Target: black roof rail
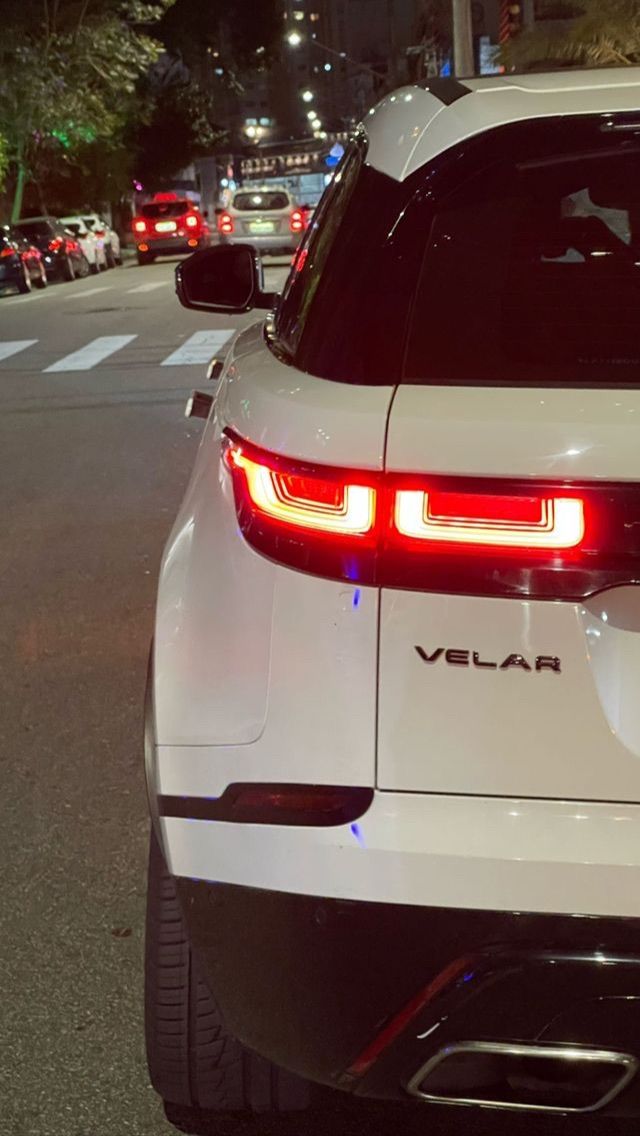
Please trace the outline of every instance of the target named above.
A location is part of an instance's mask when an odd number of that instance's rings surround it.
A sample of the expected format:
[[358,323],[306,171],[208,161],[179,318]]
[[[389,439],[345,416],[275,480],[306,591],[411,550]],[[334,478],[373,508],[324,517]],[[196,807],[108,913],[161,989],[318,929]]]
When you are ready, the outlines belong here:
[[471,89],[459,80],[451,77],[434,77],[415,84],[423,89],[428,91],[440,100],[444,105],[450,105],[459,99],[471,93]]

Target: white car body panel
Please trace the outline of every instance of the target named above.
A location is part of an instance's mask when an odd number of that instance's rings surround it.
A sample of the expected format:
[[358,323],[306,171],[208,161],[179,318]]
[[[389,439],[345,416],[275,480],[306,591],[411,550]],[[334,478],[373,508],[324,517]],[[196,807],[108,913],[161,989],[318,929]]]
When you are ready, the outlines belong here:
[[634,805],[536,801],[376,792],[372,806],[356,825],[322,828],[230,824],[173,818],[162,819],[163,838],[173,874],[287,892],[372,902],[453,908],[637,917],[640,913],[640,807]]
[[388,469],[462,475],[601,480],[637,480],[640,470],[638,458],[638,423],[640,419],[640,391],[636,390],[449,386],[400,385],[394,400],[387,445]]

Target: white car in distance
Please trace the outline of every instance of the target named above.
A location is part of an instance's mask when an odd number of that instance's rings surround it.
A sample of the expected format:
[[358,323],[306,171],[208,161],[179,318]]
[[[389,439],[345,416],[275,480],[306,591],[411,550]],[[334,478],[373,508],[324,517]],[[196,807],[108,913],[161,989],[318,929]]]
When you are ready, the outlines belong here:
[[89,264],[91,273],[97,274],[108,266],[104,244],[90,228],[89,229],[81,216],[76,216],[67,216],[60,219],[62,224],[71,231],[78,241]]
[[87,227],[97,238],[104,248],[107,266],[111,268],[122,264],[121,243],[117,232],[97,212],[82,213],[82,219]]

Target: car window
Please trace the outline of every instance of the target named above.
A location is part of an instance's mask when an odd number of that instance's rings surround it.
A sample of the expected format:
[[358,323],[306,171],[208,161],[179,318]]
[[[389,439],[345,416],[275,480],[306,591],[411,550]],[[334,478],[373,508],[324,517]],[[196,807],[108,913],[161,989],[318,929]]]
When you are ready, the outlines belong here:
[[66,229],[71,231],[76,236],[83,236],[87,235],[87,231],[84,225],[77,222],[67,221],[62,222]]
[[236,194],[233,200],[233,208],[242,211],[255,211],[278,210],[286,209],[290,203],[290,197],[285,192],[244,192]]
[[83,220],[88,229],[93,230],[95,223],[95,219],[91,217],[84,217]]
[[29,238],[38,237],[49,236],[53,230],[51,224],[46,221],[34,221],[22,223],[22,221],[16,226],[19,232]]
[[402,215],[408,192],[404,185],[366,165],[366,144],[361,136],[350,146],[314,213],[313,219],[297,254],[279,304],[269,342],[281,358],[318,377],[356,383],[392,383],[399,374],[403,336],[418,267],[421,262],[411,238],[401,257],[398,243],[405,239],[396,222]]
[[148,219],[155,219],[169,217],[173,218],[181,216],[192,208],[189,202],[185,201],[173,201],[169,202],[160,202],[150,203],[142,206],[141,211],[141,215]]
[[511,156],[487,164],[444,199],[430,219],[430,233],[409,336],[405,381],[438,383],[569,384],[640,383],[640,322],[637,315],[640,298],[640,148],[631,135],[613,143],[600,132],[599,144],[590,151],[579,137],[566,136],[564,152],[536,156],[526,145],[526,132],[520,139],[512,132]]

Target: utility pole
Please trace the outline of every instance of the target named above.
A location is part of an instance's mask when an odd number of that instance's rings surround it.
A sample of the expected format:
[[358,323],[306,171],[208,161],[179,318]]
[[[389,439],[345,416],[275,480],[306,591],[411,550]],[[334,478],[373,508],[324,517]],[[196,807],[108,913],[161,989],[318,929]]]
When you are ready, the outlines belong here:
[[475,68],[474,61],[471,0],[452,0],[453,24],[453,38],[454,74],[459,77],[469,77],[474,75]]

